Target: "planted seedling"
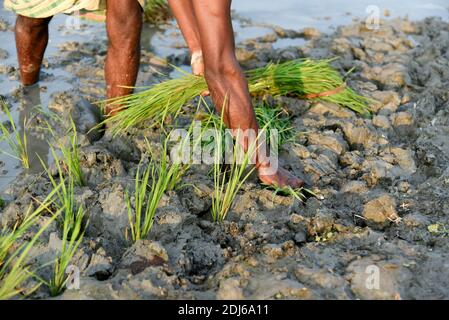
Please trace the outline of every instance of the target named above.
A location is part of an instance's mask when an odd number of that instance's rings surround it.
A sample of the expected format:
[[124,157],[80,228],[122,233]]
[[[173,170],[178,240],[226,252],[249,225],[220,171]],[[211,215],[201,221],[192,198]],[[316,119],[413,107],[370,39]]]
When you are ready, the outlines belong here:
[[[57,134],[51,125],[47,122],[47,129],[50,133],[55,141],[58,148],[61,152],[62,156],[62,162],[64,165],[64,169],[66,169],[71,177],[73,177],[74,181],[77,186],[85,186],[85,182],[80,162],[80,157],[78,143],[78,136],[76,127],[75,123],[71,117],[69,120],[70,124],[70,128],[68,128],[66,133],[64,134],[62,138]],[[51,112],[48,116],[62,125],[64,122],[62,118]]]
[[17,127],[7,106],[4,101],[0,99],[1,108],[6,115],[11,128],[11,132],[3,123],[0,123],[0,128],[2,135],[0,140],[8,143],[10,151],[0,150],[0,152],[20,161],[22,168],[29,169],[30,165],[29,162],[29,158],[27,146],[26,123],[26,119],[24,120],[23,127],[23,134],[21,135]]
[[176,187],[185,170],[182,163],[170,163],[168,156],[167,139],[159,159],[157,159],[152,152],[150,143],[146,140],[147,149],[152,156],[148,165],[144,170],[141,162],[138,167],[135,178],[133,202],[127,190],[125,197],[128,211],[128,215],[131,233],[131,237],[134,242],[138,240],[146,238],[150,232],[153,225],[156,210],[165,192]]
[[1,252],[0,263],[0,300],[10,299],[19,294],[30,294],[39,288],[40,283],[26,290],[21,287],[27,280],[34,276],[34,273],[27,264],[28,256],[30,251],[40,236],[59,215],[60,211],[53,214],[52,218],[47,221],[37,232],[29,242],[23,244],[16,249],[7,257],[16,241],[24,235],[32,226],[36,224],[38,218],[42,212],[47,211],[52,201],[55,194],[59,187],[51,192],[35,211],[30,209],[21,223],[16,225],[9,231],[5,228],[0,235],[0,248]]
[[54,297],[60,295],[64,290],[67,284],[68,276],[66,272],[78,248],[82,241],[84,233],[83,229],[84,209],[81,205],[77,211],[70,214],[64,214],[62,234],[62,243],[61,250],[54,262],[53,267],[53,273],[51,278],[47,284],[50,291],[50,295]]
[[[223,113],[225,106],[222,109],[221,121],[214,121],[215,129],[215,136],[214,140],[215,144],[214,155],[213,175],[214,179],[214,192],[212,198],[212,206],[211,210],[213,221],[218,222],[223,221],[231,208],[235,198],[245,182],[255,170],[255,166],[248,170],[248,167],[251,163],[253,156],[259,147],[261,134],[266,127],[259,131],[258,136],[247,145],[247,150],[243,150],[243,148],[239,141],[241,132],[239,129],[235,137],[235,143],[233,143],[232,158],[228,171],[225,167],[222,147],[228,145],[222,140],[227,139],[223,133]],[[225,100],[224,106],[227,105]]]

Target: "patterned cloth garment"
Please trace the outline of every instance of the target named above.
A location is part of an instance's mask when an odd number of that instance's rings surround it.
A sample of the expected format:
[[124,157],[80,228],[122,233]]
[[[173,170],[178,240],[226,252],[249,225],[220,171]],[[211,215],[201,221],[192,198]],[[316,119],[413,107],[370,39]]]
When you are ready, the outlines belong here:
[[[71,14],[72,13],[82,11],[96,11],[105,9],[106,5],[106,0],[4,0],[4,6],[5,8],[23,16],[35,18],[44,18],[53,16],[59,13]],[[145,5],[145,0],[137,0],[143,8]]]

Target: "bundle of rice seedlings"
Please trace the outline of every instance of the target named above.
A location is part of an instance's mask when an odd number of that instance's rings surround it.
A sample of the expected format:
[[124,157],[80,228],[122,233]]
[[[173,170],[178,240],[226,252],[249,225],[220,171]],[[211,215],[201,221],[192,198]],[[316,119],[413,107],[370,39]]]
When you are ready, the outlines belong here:
[[27,145],[27,137],[25,129],[26,120],[24,120],[23,127],[24,128],[23,135],[20,134],[18,129],[15,124],[11,114],[7,106],[4,101],[0,99],[0,104],[3,111],[6,115],[12,131],[10,132],[6,126],[2,123],[0,123],[0,128],[2,135],[0,141],[7,141],[10,148],[10,152],[4,150],[0,150],[0,152],[20,161],[23,168],[29,169],[29,159]]
[[27,265],[27,261],[29,252],[40,236],[58,216],[61,212],[56,212],[38,231],[29,242],[23,244],[17,249],[6,259],[7,255],[14,244],[33,225],[37,222],[37,219],[42,212],[47,210],[56,191],[54,189],[39,206],[34,212],[28,212],[25,218],[20,225],[16,225],[11,231],[3,230],[0,239],[1,256],[0,261],[0,300],[4,300],[12,298],[19,294],[26,294],[28,295],[37,290],[41,283],[39,283],[33,287],[26,290],[20,286],[29,279],[34,276],[34,272]]
[[104,123],[111,129],[113,134],[118,134],[148,119],[152,119],[155,124],[161,124],[169,116],[175,117],[180,113],[183,106],[188,102],[192,100],[208,87],[203,77],[194,76],[183,71],[179,71],[184,73],[184,76],[178,79],[162,82],[139,92],[126,96],[108,100],[104,102],[114,108],[122,108],[123,110],[115,115],[106,119]]
[[293,128],[291,124],[291,120],[285,111],[281,107],[277,106],[270,106],[263,102],[261,105],[255,107],[255,112],[258,123],[260,127],[265,127],[268,132],[272,130],[276,130],[278,134],[278,142],[280,146],[292,140],[293,136]]
[[[250,93],[254,95],[267,95],[278,96],[283,95],[292,96],[303,99],[322,100],[338,104],[343,107],[347,107],[363,115],[370,115],[369,105],[370,100],[357,94],[345,84],[344,80],[340,75],[330,64],[333,59],[320,60],[300,59],[278,64],[272,63],[264,67],[252,70],[247,72]],[[184,76],[160,83],[143,91],[126,96],[106,101],[110,105],[125,109],[116,115],[105,120],[105,124],[111,129],[113,134],[118,134],[148,119],[152,119],[156,123],[161,123],[168,115],[176,117],[184,105],[207,90],[207,85],[203,77],[194,76],[184,72]]]
[[357,94],[345,84],[344,80],[338,72],[329,64],[336,59],[315,60],[307,59],[298,59],[279,64],[271,63],[264,67],[252,70],[247,72],[250,89],[251,94],[267,94],[273,96],[293,96],[297,98],[328,101],[350,109],[362,115],[369,115],[370,111],[368,105],[370,100]]

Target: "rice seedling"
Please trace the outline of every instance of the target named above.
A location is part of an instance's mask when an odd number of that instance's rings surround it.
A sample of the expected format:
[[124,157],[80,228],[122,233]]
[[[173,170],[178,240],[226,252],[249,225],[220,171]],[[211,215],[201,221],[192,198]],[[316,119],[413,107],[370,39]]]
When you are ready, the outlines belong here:
[[[25,290],[19,287],[34,275],[29,269],[29,267],[24,266],[23,261],[15,263],[9,271],[5,268],[0,269],[0,300],[6,300],[14,297],[20,294]],[[27,294],[30,294],[35,291],[39,288],[40,284],[28,290]],[[24,258],[20,260],[24,260],[29,250],[24,250]]]
[[52,278],[46,283],[50,291],[50,296],[57,296],[63,292],[67,282],[68,278],[66,271],[82,240],[84,235],[84,228],[85,212],[83,206],[76,207],[74,191],[76,178],[73,174],[73,171],[68,170],[68,178],[64,178],[63,170],[60,163],[61,162],[54,149],[50,148],[52,153],[58,173],[59,182],[56,181],[42,160],[40,160],[54,188],[59,186],[59,190],[55,193],[57,198],[53,203],[62,213],[62,218],[58,221],[61,229],[62,237],[62,243],[61,250],[54,262]]
[[41,163],[49,178],[53,188],[59,188],[56,192],[56,201],[54,201],[54,205],[64,213],[62,219],[60,219],[59,223],[63,232],[68,227],[68,238],[76,238],[81,235],[78,230],[77,232],[79,220],[83,218],[84,211],[80,208],[76,209],[75,197],[74,193],[75,187],[75,179],[69,170],[67,180],[64,176],[64,172],[61,166],[61,162],[54,149],[55,148],[50,148],[56,167],[58,174],[59,182],[57,182],[50,172],[45,163],[41,159]]
[[[332,102],[366,116],[370,114],[369,104],[371,100],[357,94],[345,84],[344,78],[330,64],[334,59],[317,60],[301,59],[278,64],[272,63],[264,67],[252,70],[246,73],[248,79],[250,92],[254,95],[291,96],[303,99],[322,100]],[[156,123],[161,123],[168,116],[176,117],[180,112],[183,106],[207,89],[207,85],[203,77],[194,76],[180,70],[185,75],[176,79],[166,81],[133,94],[107,101],[107,103],[124,109],[116,115],[105,120],[105,122],[114,134],[118,134],[148,119],[152,119]]]
[[[168,137],[164,143],[164,147],[158,160],[154,160],[157,158],[153,155],[145,170],[141,174],[143,165],[139,164],[135,177],[134,194],[134,205],[132,202],[128,190],[125,194],[125,200],[127,205],[129,222],[131,233],[131,237],[134,242],[147,237],[152,228],[157,207],[165,192],[174,189],[187,168],[188,164],[176,163],[170,163],[168,156]],[[152,153],[150,144],[147,139],[147,149]]]
[[[0,236],[0,246],[1,250],[0,265],[0,300],[5,300],[24,293],[24,289],[19,287],[35,274],[26,265],[29,252],[32,248],[40,236],[58,216],[61,212],[56,212],[37,232],[29,242],[22,245],[11,254],[7,260],[6,257],[14,244],[31,226],[35,224],[40,214],[47,209],[57,189],[54,189],[39,206],[34,212],[29,211],[22,222],[14,227],[11,231],[3,230]],[[30,294],[39,288],[41,283],[27,290],[26,294]]]
[[[165,138],[164,146],[159,157],[156,157],[148,140],[146,140],[147,149],[151,156],[150,162],[142,173],[143,166],[141,162],[136,170],[133,200],[127,190],[125,194],[125,199],[128,211],[128,215],[132,241],[136,241],[147,237],[152,228],[156,211],[160,201],[165,192],[181,188],[180,181],[192,164],[190,160],[185,162],[169,158],[169,145],[172,132]],[[192,133],[194,129],[194,123],[192,122],[185,137],[182,137],[172,155],[181,159],[184,148],[191,140]],[[192,144],[194,149],[200,142],[202,137],[201,134]]]
[[[254,110],[258,123],[260,127],[266,127],[267,130],[272,129],[276,129],[283,137],[282,141],[286,142],[290,140],[293,133],[290,120],[286,115],[286,113],[283,109],[278,106],[270,106],[266,103],[262,103],[262,104],[255,106]],[[207,113],[199,115],[201,120],[205,120],[202,124],[203,127],[208,128],[218,128],[222,120],[220,116],[216,114],[214,110],[208,106],[206,102],[203,100],[207,110]],[[223,125],[222,127],[223,131],[225,129]]]
[[[227,175],[223,169],[223,165],[218,157],[215,160],[213,171],[214,179],[214,193],[212,197],[212,206],[211,210],[213,219],[216,222],[220,222],[225,219],[232,205],[237,194],[245,182],[256,168],[254,167],[247,171],[247,166],[249,165],[250,153],[248,152],[243,156],[243,160],[241,163],[237,163],[237,159],[234,158],[229,171]],[[218,138],[216,155],[221,154],[221,138]]]
[[273,198],[277,195],[279,195],[287,197],[292,197],[303,203],[307,200],[308,197],[314,197],[320,199],[322,198],[320,197],[311,190],[304,187],[297,188],[293,188],[289,186],[284,187],[280,187],[271,185],[262,184],[265,188],[273,191]]
[[75,213],[68,214],[64,212],[63,228],[62,233],[62,245],[61,250],[53,265],[53,275],[47,285],[48,285],[50,291],[50,295],[54,297],[62,293],[67,283],[68,277],[66,273],[67,268],[81,243],[84,235],[83,227],[84,213],[84,209],[81,205]]
[[[63,135],[64,140],[57,134],[49,123],[47,122],[47,129],[55,140],[59,150],[61,151],[62,157],[62,162],[64,165],[64,169],[66,169],[71,177],[73,177],[76,185],[79,186],[85,186],[85,182],[83,174],[80,163],[80,159],[78,143],[78,138],[77,131],[75,123],[71,117],[69,120],[70,124],[70,128],[68,129],[66,134]],[[63,124],[63,119],[54,114],[49,114],[53,119],[62,124]],[[64,138],[68,139],[68,143]]]
[[286,196],[291,196],[300,201],[301,202],[305,202],[306,198],[307,199],[304,193],[305,189],[303,188],[295,188],[295,189],[289,186],[285,187],[275,187],[267,185],[263,185],[268,189],[273,189],[273,196],[279,195]]
[[132,240],[136,241],[147,237],[152,228],[157,207],[163,195],[168,188],[173,173],[172,169],[167,171],[166,155],[163,155],[160,161],[151,160],[141,178],[141,172],[142,166],[139,164],[135,179],[134,206],[134,215],[130,196],[128,192],[125,193],[125,198],[127,206]]
[[26,127],[26,118],[24,121],[23,126],[24,130],[22,136],[16,126],[11,114],[7,106],[4,101],[0,99],[1,108],[6,115],[8,119],[9,123],[11,127],[11,133],[8,129],[3,123],[0,123],[0,128],[2,135],[0,141],[7,141],[10,149],[10,152],[4,150],[0,150],[0,152],[20,161],[23,168],[29,169],[30,165],[29,162],[29,158],[27,146],[27,137],[25,129]]
[[146,168],[142,177],[141,176],[141,164],[139,165],[136,172],[134,189],[135,187],[134,196],[134,213],[133,211],[133,207],[128,189],[125,194],[125,199],[128,211],[128,216],[132,240],[135,242],[146,236],[143,230],[151,229],[154,217],[149,198],[147,198],[147,193],[149,178],[155,168],[150,165]]
[[36,223],[40,213],[39,209],[31,213],[31,206],[30,206],[24,218],[20,223],[18,222],[13,226],[12,231],[5,227],[0,233],[0,268],[4,263],[6,258],[9,252],[12,247],[20,237],[28,231],[30,227]]
[[[248,149],[244,152],[243,157],[239,157],[243,148],[238,141],[240,140],[240,131],[238,131],[233,144],[232,159],[228,172],[224,169],[223,156],[224,152],[222,148],[227,145],[224,143],[225,135],[223,132],[223,114],[218,124],[216,120],[214,123],[215,127],[215,131],[214,144],[215,142],[213,171],[214,185],[214,191],[212,197],[212,205],[211,209],[212,217],[215,222],[220,222],[225,219],[238,193],[245,182],[255,170],[255,166],[248,170],[246,169],[250,164],[252,157],[257,150],[260,136],[260,132],[255,140],[248,145]],[[261,132],[266,129],[264,127]]]
[[0,268],[4,263],[6,258],[10,250],[17,240],[21,238],[37,221],[37,220],[43,211],[47,210],[48,206],[51,202],[56,192],[59,190],[60,186],[58,186],[52,190],[52,191],[40,204],[36,210],[32,211],[32,206],[30,205],[22,220],[17,222],[9,231],[7,225],[0,232]]
[[85,182],[82,170],[81,170],[79,150],[78,147],[77,132],[76,125],[71,118],[71,128],[68,133],[69,143],[68,147],[65,143],[61,143],[59,148],[62,154],[63,160],[62,160],[66,167],[69,173],[69,175],[73,177],[76,185],[80,186],[84,186]]
[[[34,274],[26,264],[27,256],[37,240],[40,236],[51,223],[54,220],[50,219],[34,236],[28,243],[20,248],[17,252],[21,253],[13,256],[0,268],[0,300],[6,300],[24,292],[24,289],[19,287],[25,282],[34,275]],[[27,290],[27,294],[29,295],[40,287],[41,283],[40,283]],[[15,261],[12,259],[16,257]]]

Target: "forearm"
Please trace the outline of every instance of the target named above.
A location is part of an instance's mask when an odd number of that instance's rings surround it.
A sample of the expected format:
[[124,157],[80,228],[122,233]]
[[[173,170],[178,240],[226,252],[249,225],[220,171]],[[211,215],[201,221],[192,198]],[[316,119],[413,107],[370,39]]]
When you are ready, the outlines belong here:
[[177,21],[179,26],[188,46],[189,50],[191,54],[201,51],[201,42],[196,18],[191,0],[168,0],[171,9]]

